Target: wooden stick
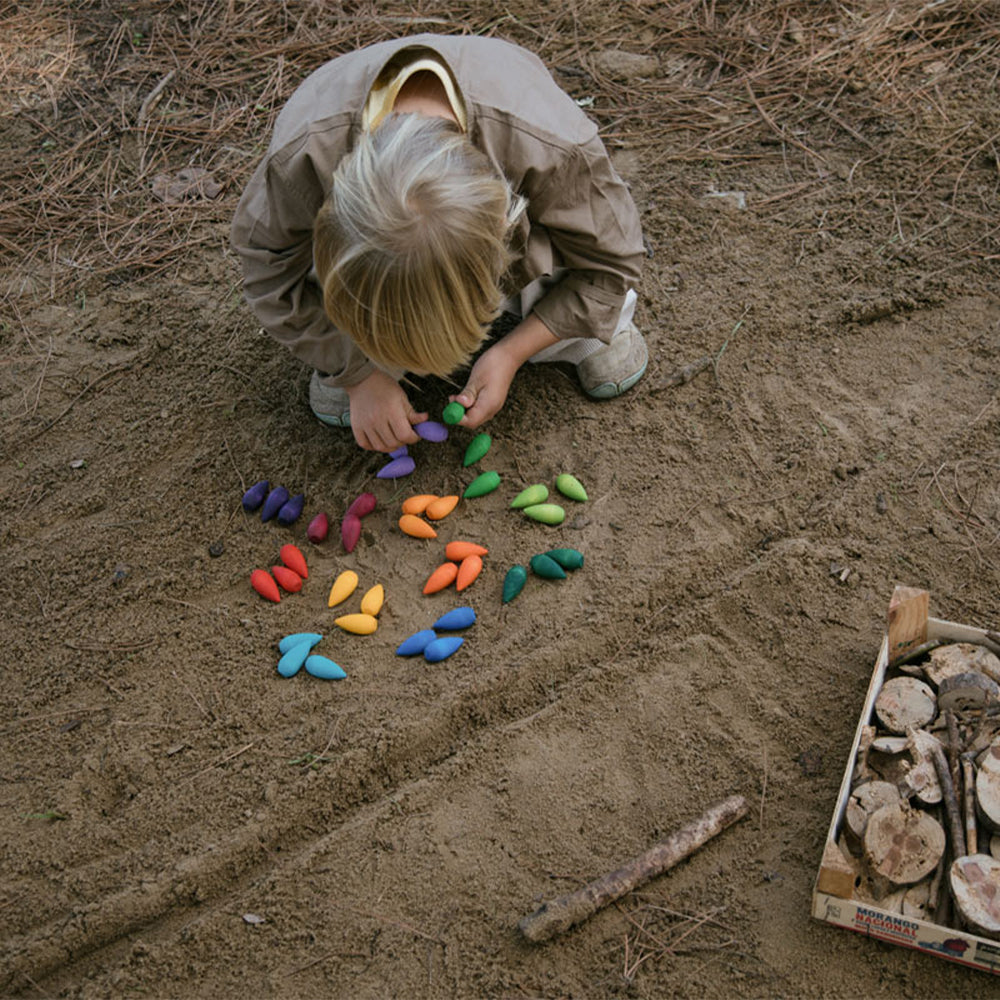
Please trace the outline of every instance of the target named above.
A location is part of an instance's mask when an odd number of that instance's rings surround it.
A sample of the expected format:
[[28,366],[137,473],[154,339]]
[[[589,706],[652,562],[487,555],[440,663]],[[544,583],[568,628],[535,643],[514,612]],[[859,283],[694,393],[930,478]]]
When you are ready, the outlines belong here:
[[961,764],[963,778],[964,794],[963,800],[966,842],[968,854],[978,854],[978,840],[976,820],[975,797],[975,782],[973,762],[968,757],[963,757]]
[[931,752],[941,789],[951,836],[951,853],[953,860],[967,855],[966,849],[963,822],[959,808],[954,785],[952,781],[949,764],[941,747],[937,745],[931,747]]
[[544,941],[587,919],[605,906],[678,864],[715,836],[747,814],[749,807],[744,796],[735,795],[713,805],[699,818],[615,871],[605,875],[577,891],[547,902],[519,922],[519,928],[527,939],[533,942]]

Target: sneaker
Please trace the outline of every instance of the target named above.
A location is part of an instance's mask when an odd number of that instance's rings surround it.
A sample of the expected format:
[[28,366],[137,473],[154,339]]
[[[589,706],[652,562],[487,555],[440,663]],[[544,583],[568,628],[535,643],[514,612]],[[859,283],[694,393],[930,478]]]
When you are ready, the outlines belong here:
[[614,398],[622,394],[637,383],[646,371],[648,360],[648,350],[643,336],[634,324],[630,324],[613,337],[610,343],[602,347],[587,357],[575,367],[582,388],[591,398],[601,400]]
[[348,394],[343,388],[328,385],[320,372],[314,371],[310,380],[309,393],[309,403],[314,414],[322,423],[335,427],[350,427],[350,402]]

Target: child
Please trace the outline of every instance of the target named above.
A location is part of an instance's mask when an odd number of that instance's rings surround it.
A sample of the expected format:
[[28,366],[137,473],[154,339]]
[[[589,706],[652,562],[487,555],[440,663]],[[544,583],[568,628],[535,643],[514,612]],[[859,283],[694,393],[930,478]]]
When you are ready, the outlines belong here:
[[647,368],[647,346],[632,321],[643,249],[638,213],[624,183],[616,176],[594,126],[530,52],[498,39],[424,34],[372,45],[329,61],[302,82],[278,117],[270,146],[241,199],[232,226],[232,244],[242,260],[247,300],[267,332],[315,369],[310,385],[310,406],[319,419],[333,426],[350,426],[360,447],[386,452],[418,440],[412,426],[429,416],[414,411],[398,380],[407,372],[445,377],[468,364],[487,338],[491,322],[503,309],[521,317],[519,324],[477,356],[457,400],[467,409],[461,425],[475,429],[501,409],[514,374],[526,360],[574,363],[583,390],[596,399],[614,398],[636,383]]

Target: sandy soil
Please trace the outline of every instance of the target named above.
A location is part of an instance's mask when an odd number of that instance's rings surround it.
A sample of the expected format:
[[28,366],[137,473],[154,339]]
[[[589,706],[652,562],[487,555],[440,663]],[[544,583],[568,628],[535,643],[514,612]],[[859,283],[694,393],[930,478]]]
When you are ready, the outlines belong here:
[[[648,134],[639,115],[624,134],[605,99],[601,120],[642,212],[651,251],[637,318],[652,347],[649,374],[636,390],[610,404],[590,404],[566,374],[546,365],[523,371],[491,431],[499,491],[461,504],[431,542],[407,538],[395,527],[402,495],[460,492],[473,476],[460,462],[469,434],[414,448],[418,471],[396,486],[374,478],[382,460],[310,418],[307,371],[262,334],[242,303],[225,225],[252,154],[205,211],[210,237],[168,270],[77,280],[64,262],[10,253],[4,266],[0,366],[0,539],[4,553],[2,670],[0,993],[29,997],[384,997],[949,996],[997,994],[987,975],[825,926],[809,918],[812,883],[895,584],[929,588],[933,615],[986,627],[1000,627],[1000,400],[996,142],[999,107],[995,53],[935,80],[913,70],[928,130],[902,136],[877,86],[858,90],[813,132],[781,137],[758,118],[730,157],[681,158],[691,134]],[[733,792],[751,800],[750,815],[674,870],[550,944],[527,945],[516,923],[539,904],[619,865]],[[670,90],[671,15],[621,9],[609,37],[596,4],[578,21],[578,66],[610,65],[609,75],[556,74],[575,97],[613,94],[614,48],[657,57],[654,83]],[[366,638],[340,633],[325,602],[332,578],[347,567],[388,593],[377,633]],[[11,164],[41,157],[59,105],[42,89],[0,118],[0,147]],[[460,652],[437,666],[395,657],[398,642],[462,602],[479,614]],[[530,522],[507,507],[517,490],[572,471],[590,492],[558,528]],[[339,684],[275,674],[277,640],[295,630],[315,630],[350,677]],[[515,603],[500,605],[500,584],[508,566],[562,544],[583,551],[586,566],[560,583],[532,579]],[[489,546],[484,573],[467,592],[422,596],[422,583],[457,536]],[[321,509],[335,519],[365,489],[379,497],[356,551],[305,541],[305,524]],[[250,570],[272,565],[288,540],[305,549],[311,574],[302,591],[270,605],[248,587]],[[261,477],[307,495],[305,515],[288,529],[240,510],[241,492]],[[79,88],[109,57],[107,34],[88,41],[90,62],[62,80]],[[944,118],[969,155],[935,159]],[[448,387],[426,381],[414,398],[439,413]],[[668,386],[671,374],[705,356],[711,362],[690,381]],[[156,76],[140,91],[118,92],[130,121]],[[530,45],[534,35],[515,18],[497,32]],[[471,29],[495,24],[485,13],[461,22]]]

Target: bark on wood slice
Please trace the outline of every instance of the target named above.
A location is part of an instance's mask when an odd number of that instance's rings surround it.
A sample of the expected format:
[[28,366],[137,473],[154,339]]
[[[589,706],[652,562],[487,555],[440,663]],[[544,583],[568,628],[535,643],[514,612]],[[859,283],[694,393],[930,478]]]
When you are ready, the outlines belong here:
[[993,834],[989,839],[989,854],[1000,861],[1000,835]]
[[870,816],[864,836],[865,857],[873,880],[881,879],[893,886],[906,886],[918,882],[932,873],[937,865],[946,847],[946,838],[942,826],[927,813],[901,804],[885,805]]
[[896,784],[876,779],[857,786],[852,790],[845,810],[844,833],[848,845],[854,854],[861,854],[864,835],[870,816],[885,805],[898,804],[902,801]]
[[902,904],[902,915],[917,919],[928,919],[928,904],[930,895],[931,879],[925,879],[906,890]]
[[938,706],[941,711],[961,712],[971,709],[979,709],[996,702],[1000,693],[1000,686],[984,674],[976,672],[967,672],[948,677],[942,680],[938,688]]
[[868,764],[868,756],[871,743],[877,735],[876,726],[864,725],[861,730],[856,758],[852,774],[852,784],[859,784],[864,781],[871,780],[874,776]]
[[934,692],[927,684],[913,677],[901,676],[892,678],[885,682],[876,700],[875,707],[876,714],[883,727],[891,733],[903,735],[913,728],[922,728],[933,720],[937,710]]
[[973,854],[953,861],[950,872],[950,883],[956,910],[971,930],[989,938],[1000,938],[1000,862],[986,854]]
[[975,789],[977,814],[991,833],[1000,833],[1000,771],[980,768],[975,778]]
[[952,643],[930,651],[928,662],[924,664],[924,670],[929,680],[936,686],[949,677],[968,672],[978,672],[990,678],[995,682],[1000,683],[1000,658],[984,647],[968,643]]

